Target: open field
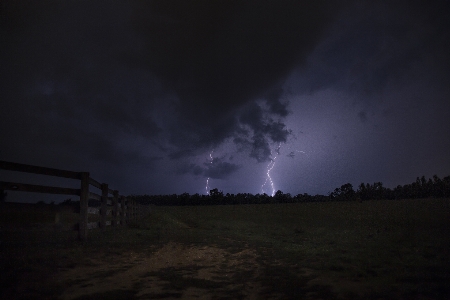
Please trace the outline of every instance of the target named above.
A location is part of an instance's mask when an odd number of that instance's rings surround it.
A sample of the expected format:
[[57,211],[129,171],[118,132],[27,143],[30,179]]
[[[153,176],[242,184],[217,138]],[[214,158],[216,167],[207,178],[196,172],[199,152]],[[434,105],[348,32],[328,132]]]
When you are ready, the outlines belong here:
[[450,299],[450,199],[423,199],[417,200],[375,201],[256,205],[177,207],[153,207],[150,216],[130,228],[89,231],[88,241],[81,243],[76,240],[77,232],[69,230],[78,216],[69,210],[56,211],[46,207],[36,208],[32,206],[12,207],[4,203],[0,213],[0,235],[2,299],[190,299],[194,298],[205,299]]

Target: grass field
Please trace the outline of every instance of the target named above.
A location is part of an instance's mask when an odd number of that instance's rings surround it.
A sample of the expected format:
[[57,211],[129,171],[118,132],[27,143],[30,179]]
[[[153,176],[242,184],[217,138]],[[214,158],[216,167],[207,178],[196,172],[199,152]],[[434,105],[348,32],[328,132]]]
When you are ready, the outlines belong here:
[[255,205],[181,207],[153,207],[148,217],[126,229],[99,231],[90,231],[88,241],[82,243],[76,240],[76,232],[69,230],[77,215],[68,210],[60,211],[55,224],[56,212],[42,207],[2,208],[0,215],[0,234],[2,299],[225,299],[450,299],[450,199],[423,199],[412,200]]

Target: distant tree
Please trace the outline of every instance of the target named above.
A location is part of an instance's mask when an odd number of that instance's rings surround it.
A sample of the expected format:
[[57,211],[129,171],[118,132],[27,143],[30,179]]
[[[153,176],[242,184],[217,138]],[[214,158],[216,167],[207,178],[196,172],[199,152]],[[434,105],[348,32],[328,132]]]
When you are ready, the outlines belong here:
[[421,176],[420,181],[420,198],[425,198],[429,196],[428,193],[427,181],[425,177],[426,176]]
[[223,191],[219,191],[217,188],[213,188],[215,189],[210,190],[210,194],[209,195],[212,201],[211,201],[212,203],[210,204],[222,204],[223,198]]
[[437,175],[433,175],[433,187],[432,191],[433,197],[439,198],[444,196],[444,183]]
[[216,197],[219,196],[223,197],[223,191],[219,191],[217,188],[213,188],[215,189],[210,190],[210,196]]
[[385,189],[382,182],[375,182],[373,186],[374,198],[377,199],[384,199]]
[[280,190],[279,190],[275,193],[274,197],[276,201],[276,202],[280,203],[284,201],[284,195],[282,191]]
[[191,200],[190,197],[189,193],[186,192],[178,196],[178,201],[179,205],[190,205],[192,204],[190,200]]
[[432,197],[433,195],[433,182],[431,178],[429,178],[426,185],[426,197]]
[[339,200],[340,195],[341,193],[340,188],[335,188],[333,192],[329,193],[329,198],[332,200]]
[[363,183],[361,183],[358,188],[356,194],[357,192],[357,196],[362,200],[367,200],[368,198],[367,199],[367,194],[366,185]]
[[289,193],[285,193],[287,194],[284,194],[285,201],[289,203],[292,203],[293,202],[293,198],[291,194]]
[[420,179],[421,178],[417,177],[415,182],[414,182],[411,184],[412,186],[413,197],[411,198],[420,198],[421,196],[421,192],[422,188]]
[[347,184],[342,185],[340,189],[341,191],[340,198],[341,196],[342,200],[354,200],[356,197],[355,190],[354,192],[353,187],[351,183],[347,183]]
[[356,199],[356,193],[353,189],[353,188],[352,184],[348,183],[343,185],[339,188],[335,188],[333,192],[329,194],[329,198],[332,200],[337,201],[343,201],[352,200]]
[[450,197],[450,176],[445,176],[447,177],[444,177],[442,181],[443,181],[443,186],[444,190],[443,193],[443,197]]
[[393,197],[391,198],[396,199],[401,199],[405,198],[404,195],[404,191],[403,186],[399,185],[398,184],[396,188],[394,188],[393,193]]
[[[311,196],[309,194],[305,193],[303,194],[299,194],[296,196],[294,198],[296,202],[307,202],[311,201]],[[331,198],[331,193],[329,193],[328,197]]]

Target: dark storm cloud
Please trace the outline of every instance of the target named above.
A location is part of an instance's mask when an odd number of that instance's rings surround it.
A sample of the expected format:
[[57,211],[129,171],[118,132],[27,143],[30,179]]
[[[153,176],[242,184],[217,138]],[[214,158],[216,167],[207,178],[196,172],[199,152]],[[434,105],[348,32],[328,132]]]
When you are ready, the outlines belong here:
[[245,148],[250,149],[250,157],[254,158],[259,162],[269,161],[271,158],[271,147],[270,142],[281,143],[286,142],[291,132],[283,122],[273,120],[271,116],[273,112],[272,108],[269,104],[269,110],[265,109],[259,104],[253,102],[243,108],[239,116],[240,130],[240,136],[234,139],[235,144]]
[[358,114],[358,116],[361,122],[366,122],[367,120],[367,112],[364,111],[360,111]]
[[239,170],[241,167],[240,165],[232,163],[225,161],[225,157],[215,157],[210,161],[206,162],[201,165],[196,164],[192,163],[183,165],[178,168],[178,172],[181,174],[192,174],[197,176],[201,176],[208,177],[214,179],[226,179]]
[[[311,160],[310,174],[318,170],[317,161],[324,162],[315,186],[324,186],[327,175],[342,185],[340,174],[348,172],[347,161],[364,161],[364,168],[357,169],[371,175],[389,173],[388,166],[397,164],[399,170],[435,164],[427,169],[443,170],[448,164],[447,154],[449,129],[450,23],[448,1],[235,1],[73,1],[45,1],[2,1],[0,27],[0,91],[1,159],[66,168],[108,172],[114,168],[133,185],[138,168],[142,190],[151,187],[161,192],[197,191],[207,177],[220,179],[232,189],[243,191],[251,185],[254,191],[260,188],[259,176],[249,176],[265,170],[265,165],[255,165],[278,157],[274,175],[283,173],[283,183],[276,179],[277,186],[289,183],[294,191],[301,189],[300,167],[293,169],[289,180],[282,168],[283,159],[291,161],[284,168],[293,168],[293,163]],[[385,162],[386,172],[374,160],[358,157],[372,151]],[[227,156],[204,164],[199,159],[208,157],[212,150]],[[386,145],[401,145],[403,154],[394,157]],[[176,170],[189,175],[178,181]],[[439,154],[429,158],[430,146]],[[327,154],[338,157],[335,161],[324,159]],[[411,171],[413,178],[421,171]],[[341,173],[332,170],[347,169]]]
[[[1,86],[10,108],[20,103],[41,115],[36,121],[48,127],[54,126],[57,116],[72,125],[87,122],[94,128],[105,127],[114,132],[102,136],[111,140],[119,133],[144,137],[174,159],[192,156],[215,147],[228,139],[240,140],[251,145],[249,154],[259,161],[268,160],[270,143],[285,142],[289,132],[282,120],[289,114],[281,86],[286,76],[303,61],[320,39],[324,30],[333,19],[341,5],[327,1],[296,2],[289,1],[113,1],[106,5],[100,1],[53,1],[27,2],[5,1],[2,7],[1,37],[3,46],[0,53],[6,59],[2,65]],[[59,134],[69,136],[69,131],[54,130],[53,138]],[[265,107],[262,113],[254,101],[263,101]],[[256,110],[251,116],[247,110],[249,105]]]
[[[2,132],[1,143],[8,146],[3,149],[3,154],[10,159],[24,161],[23,155],[29,159],[35,155],[27,152],[33,146],[37,157],[31,160],[46,163],[53,160],[44,158],[49,151],[59,153],[61,162],[72,155],[72,160],[85,161],[88,167],[92,161],[103,161],[106,165],[126,162],[130,164],[140,162],[144,164],[159,159],[160,155],[156,153],[148,153],[133,140],[146,139],[156,147],[162,148],[160,137],[162,129],[156,121],[163,111],[156,99],[163,96],[158,80],[148,71],[131,68],[120,61],[121,53],[127,49],[137,47],[138,41],[129,24],[130,5],[122,1],[111,2],[107,5],[99,1],[80,2],[76,1],[4,1],[2,5],[1,36],[1,57],[0,88],[4,91],[0,119],[3,128],[10,128],[9,134]],[[125,138],[133,143],[127,144]]]
[[270,146],[264,136],[260,133],[259,134],[255,134],[252,139],[250,157],[256,158],[255,159],[259,162],[264,162],[270,160],[271,156],[272,152],[271,154]]
[[269,107],[269,111],[272,113],[281,117],[286,117],[289,113],[288,109],[287,108],[288,103],[286,102],[282,102],[282,98],[284,93],[283,89],[279,88],[275,88],[270,91],[266,94],[266,98],[267,104]]
[[205,169],[201,166],[196,164],[190,163],[192,164],[184,164],[179,166],[177,170],[178,173],[181,174],[192,174],[198,176],[203,176],[205,171]]
[[195,155],[194,154],[194,152],[190,149],[185,149],[187,150],[182,150],[174,152],[172,152],[167,156],[172,159],[178,159],[187,157]]
[[[409,82],[429,76],[433,76],[432,80],[441,80],[448,77],[450,73],[450,61],[448,53],[450,46],[450,21],[446,13],[450,9],[448,1],[359,1],[341,14],[338,21],[329,29],[327,37],[319,44],[314,54],[309,61],[309,68],[302,73],[298,86],[302,91],[310,93],[327,88],[349,91],[361,96],[371,96]],[[427,73],[433,69],[433,75]]]
[[227,162],[219,162],[215,164],[214,164],[205,171],[204,175],[211,178],[216,179],[226,179],[238,170],[239,170],[240,166],[238,165]]
[[[138,67],[150,69],[162,81],[165,88],[174,92],[180,100],[176,126],[172,129],[171,142],[179,148],[201,149],[219,144],[227,138],[234,137],[241,127],[237,118],[240,108],[249,102],[265,97],[271,114],[280,117],[288,116],[287,103],[280,100],[283,94],[281,86],[284,79],[294,67],[301,63],[319,39],[323,30],[331,20],[338,7],[327,1],[301,2],[256,1],[149,1],[135,3],[132,19],[135,30],[140,33],[144,43],[141,49],[124,54],[124,59]],[[264,131],[254,131],[255,137],[251,137],[254,147],[264,147],[271,142],[285,141],[276,123],[273,129],[265,129],[270,135],[264,135]]]

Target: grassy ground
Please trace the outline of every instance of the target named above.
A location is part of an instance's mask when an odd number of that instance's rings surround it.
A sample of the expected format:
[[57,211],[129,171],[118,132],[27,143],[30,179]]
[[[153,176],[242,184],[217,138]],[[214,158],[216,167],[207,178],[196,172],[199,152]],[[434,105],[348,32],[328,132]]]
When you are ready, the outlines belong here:
[[76,232],[68,230],[76,215],[69,211],[60,212],[55,225],[56,212],[49,209],[2,209],[0,216],[0,234],[2,299],[30,298],[55,299],[151,299],[159,298],[244,299],[450,299],[450,199],[425,199],[419,200],[314,203],[294,204],[182,207],[153,207],[150,216],[124,230],[90,231],[88,241],[81,243],[76,240]]

